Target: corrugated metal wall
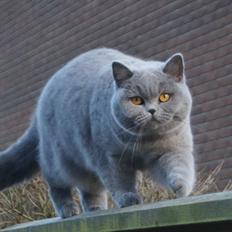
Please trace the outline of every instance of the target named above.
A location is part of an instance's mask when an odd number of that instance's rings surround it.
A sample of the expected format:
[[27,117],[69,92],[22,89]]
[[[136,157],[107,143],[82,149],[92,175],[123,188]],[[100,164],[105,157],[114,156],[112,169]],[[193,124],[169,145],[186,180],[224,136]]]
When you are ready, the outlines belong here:
[[52,74],[70,59],[83,52],[92,48],[103,46],[117,48],[128,53],[143,57],[163,60],[175,52],[181,52],[185,55],[188,81],[194,98],[194,106],[192,114],[192,121],[196,147],[196,155],[198,167],[207,169],[214,168],[221,160],[225,160],[224,169],[219,173],[221,187],[232,177],[232,23],[232,0],[198,0],[194,1],[178,0],[147,0],[143,1],[133,0],[77,0],[38,0],[1,0],[0,5],[0,148],[5,148],[19,136],[27,126],[30,117],[41,89]]

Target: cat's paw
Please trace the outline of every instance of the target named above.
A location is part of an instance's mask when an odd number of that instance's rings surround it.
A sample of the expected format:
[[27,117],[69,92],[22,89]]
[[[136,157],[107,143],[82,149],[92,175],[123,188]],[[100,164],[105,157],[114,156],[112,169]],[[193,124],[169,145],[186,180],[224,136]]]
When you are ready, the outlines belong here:
[[191,192],[192,191],[192,187],[187,184],[185,180],[181,179],[176,179],[172,181],[171,181],[170,185],[172,190],[175,194],[177,198],[188,196]]
[[134,205],[142,203],[142,199],[141,198],[138,194],[131,192],[126,192],[128,193],[123,193],[117,201],[119,207],[121,208]]
[[74,216],[80,213],[80,211],[79,207],[75,204],[71,202],[69,203],[65,203],[67,204],[62,205],[62,207],[58,209],[58,213],[61,218],[66,218]]

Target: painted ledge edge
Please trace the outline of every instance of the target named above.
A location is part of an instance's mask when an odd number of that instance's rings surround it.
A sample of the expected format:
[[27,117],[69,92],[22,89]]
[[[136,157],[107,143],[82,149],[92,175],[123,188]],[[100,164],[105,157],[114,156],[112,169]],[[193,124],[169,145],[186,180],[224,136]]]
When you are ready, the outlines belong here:
[[14,232],[24,232],[28,231],[33,232],[41,231],[46,232],[46,231],[53,232],[62,232],[66,231],[71,232],[78,231],[82,232],[89,231],[87,232],[106,231],[123,231],[131,229],[157,228],[178,225],[182,225],[204,223],[228,221],[232,221],[232,192],[222,192],[220,193],[214,193],[171,200],[162,201],[155,203],[138,205],[120,209],[113,209],[102,211],[86,213],[70,218],[64,219],[54,218],[41,220],[17,225],[1,230],[1,232],[11,231]]

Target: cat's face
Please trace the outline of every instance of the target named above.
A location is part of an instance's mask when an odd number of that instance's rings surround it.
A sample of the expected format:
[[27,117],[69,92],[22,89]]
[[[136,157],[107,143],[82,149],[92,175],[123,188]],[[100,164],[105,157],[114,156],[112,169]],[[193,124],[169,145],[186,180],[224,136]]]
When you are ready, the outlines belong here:
[[119,63],[113,63],[113,72],[117,86],[112,101],[112,113],[115,119],[120,126],[134,133],[153,133],[157,132],[164,133],[169,131],[175,128],[183,122],[189,115],[192,103],[189,91],[184,79],[184,70],[183,57],[180,55],[175,55],[163,64],[161,68],[154,67],[154,69],[132,71]]

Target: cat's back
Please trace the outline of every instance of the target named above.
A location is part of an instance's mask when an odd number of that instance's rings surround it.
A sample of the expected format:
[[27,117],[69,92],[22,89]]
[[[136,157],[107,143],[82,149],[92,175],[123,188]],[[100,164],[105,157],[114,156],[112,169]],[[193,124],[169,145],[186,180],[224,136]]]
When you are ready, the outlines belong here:
[[86,52],[76,57],[70,61],[59,70],[55,73],[49,81],[45,89],[48,88],[59,88],[68,89],[63,87],[77,86],[86,88],[86,90],[91,87],[91,82],[93,86],[99,81],[101,81],[102,75],[107,72],[106,78],[113,81],[111,74],[112,62],[119,60],[126,63],[132,63],[139,59],[126,55],[118,50],[107,48],[98,48]]
[[133,65],[133,63],[143,62],[143,61],[135,57],[127,55],[117,50],[109,48],[97,48],[92,50],[91,50],[80,55],[75,58],[68,63],[65,67],[65,69],[70,71],[72,70],[77,72],[81,71],[89,75],[91,79],[92,78],[99,76],[104,72],[107,71],[112,71],[112,62],[115,61],[119,61],[126,64],[131,65]]
[[51,114],[50,112],[56,108],[66,108],[70,105],[75,103],[75,105],[87,106],[91,98],[96,89],[103,89],[108,86],[113,82],[112,73],[112,61],[117,60],[133,60],[133,57],[130,57],[117,50],[106,48],[97,48],[84,53],[76,57],[70,61],[54,74],[50,79],[44,88],[38,102],[38,112],[42,115]]

